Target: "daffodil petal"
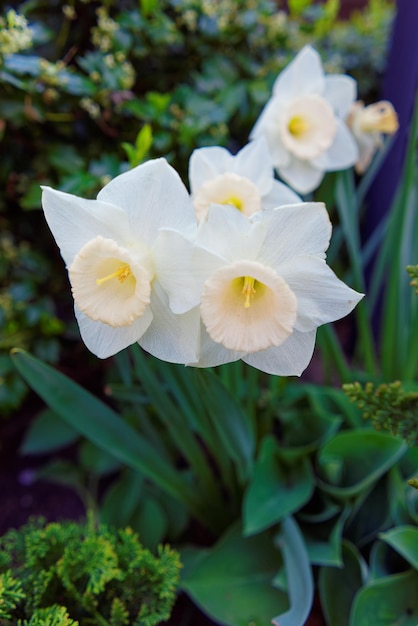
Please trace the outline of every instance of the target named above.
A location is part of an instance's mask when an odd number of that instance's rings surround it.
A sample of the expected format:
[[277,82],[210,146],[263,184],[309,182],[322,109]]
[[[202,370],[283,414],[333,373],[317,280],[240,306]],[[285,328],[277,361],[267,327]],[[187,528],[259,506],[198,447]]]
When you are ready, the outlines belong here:
[[111,239],[117,239],[123,242],[129,241],[130,237],[129,225],[125,212],[116,205],[101,201],[85,199],[47,187],[42,187],[42,205],[47,223],[60,249],[65,262],[69,266],[80,249],[89,241],[99,235]]
[[241,176],[246,177],[256,185],[261,197],[270,192],[274,181],[274,171],[269,150],[268,142],[264,136],[260,137],[250,142],[245,146],[235,155],[233,165],[233,171]]
[[325,84],[324,74],[320,56],[311,46],[306,45],[298,54],[282,71],[277,78],[273,86],[273,95],[285,99],[289,101],[296,97],[306,94],[322,94]]
[[99,192],[97,199],[106,202],[120,206],[127,213],[133,235],[151,244],[157,236],[158,230],[162,227],[180,229],[190,228],[190,225],[195,223],[194,213],[190,197],[187,190],[176,171],[169,165],[165,159],[161,158],[146,162],[118,176],[111,181]]
[[241,213],[232,207],[211,205],[205,219],[200,224],[195,240],[196,246],[206,249],[221,258],[232,260],[238,258],[255,259],[263,243],[266,232],[264,224],[260,223],[253,223]]
[[272,189],[270,191],[267,195],[263,197],[263,209],[273,209],[279,207],[283,205],[294,204],[301,204],[301,199],[294,191],[284,184],[279,181],[275,180],[273,183]]
[[323,260],[313,256],[298,256],[277,268],[280,275],[287,283],[297,298],[298,304],[298,313],[295,328],[303,332],[310,331],[323,324],[338,320],[351,312],[364,295],[353,290],[340,280]]
[[165,361],[173,363],[195,363],[198,359],[198,350],[200,338],[200,315],[197,307],[182,315],[176,315],[169,309],[167,296],[157,281],[154,281],[151,297],[151,308],[153,315],[153,323],[141,337],[138,342],[141,347],[154,356]]
[[132,323],[131,325],[117,328],[110,326],[101,322],[92,320],[79,310],[75,304],[75,312],[82,340],[90,351],[98,357],[103,359],[114,355],[122,350],[138,341],[145,332],[151,323],[153,318],[152,313],[148,306],[143,315]]
[[[205,277],[218,266],[220,260],[211,253],[202,251],[200,264],[195,262],[195,248],[192,242],[177,231],[162,229],[159,233],[153,248],[153,253],[156,275],[168,297],[171,310],[177,314],[182,314],[198,305]],[[207,259],[208,265],[203,261]]]
[[189,162],[189,178],[191,193],[195,194],[204,183],[222,174],[227,171],[232,171],[234,158],[232,154],[225,148],[217,146],[212,146],[195,149],[192,153]]
[[277,168],[279,176],[300,194],[306,194],[312,191],[318,187],[324,176],[324,171],[313,166],[310,161],[298,159],[292,156],[287,166]]
[[346,118],[353,103],[357,96],[357,83],[352,77],[345,75],[327,75],[325,78],[325,87],[323,95],[326,98],[333,108],[336,115],[342,119]]
[[309,364],[313,354],[315,345],[316,331],[306,332],[302,333],[295,329],[285,342],[278,347],[272,347],[256,353],[244,356],[242,360],[248,364],[260,370],[269,374],[283,376],[300,376]]
[[337,128],[336,133],[332,144],[328,150],[316,158],[312,159],[312,163],[314,167],[329,171],[334,171],[349,168],[357,161],[359,154],[357,144],[351,132],[342,120],[336,118]]
[[266,230],[266,236],[258,260],[272,267],[277,268],[287,261],[291,261],[295,256],[304,255],[310,255],[325,259],[325,251],[328,247],[332,229],[328,213],[323,203],[303,203],[296,205],[283,206],[273,211],[259,212],[253,219],[264,222]]
[[203,368],[219,366],[228,363],[236,361],[245,356],[245,353],[228,350],[223,346],[213,341],[211,337],[208,334],[203,324],[201,326],[201,339],[199,356],[199,360],[195,363],[189,363],[192,365]]
[[278,123],[286,104],[279,98],[272,97],[267,103],[263,109],[250,134],[250,139],[255,140],[264,137],[267,142],[270,155],[273,165],[276,169],[288,165],[290,161],[290,155],[283,143],[280,135]]

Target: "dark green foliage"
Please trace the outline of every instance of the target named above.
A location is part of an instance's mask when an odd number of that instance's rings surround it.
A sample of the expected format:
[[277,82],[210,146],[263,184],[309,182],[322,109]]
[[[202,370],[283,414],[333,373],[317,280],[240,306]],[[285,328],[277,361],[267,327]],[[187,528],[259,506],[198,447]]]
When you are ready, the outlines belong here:
[[73,626],[77,625],[118,626],[153,626],[169,618],[175,598],[179,575],[180,565],[178,554],[166,546],[159,546],[156,557],[141,545],[136,534],[128,528],[121,530],[113,530],[103,525],[96,528],[92,520],[85,524],[70,522],[44,524],[42,520],[35,520],[18,530],[11,530],[0,540],[0,625],[21,624],[25,626]]
[[405,391],[400,381],[387,384],[382,384],[376,387],[370,382],[363,386],[359,383],[347,384],[342,387],[351,400],[357,404],[358,408],[362,410],[364,419],[371,419],[377,431],[383,429],[401,437],[409,444],[413,446],[418,446],[418,391]]
[[4,229],[0,235],[0,414],[5,415],[18,406],[26,392],[26,387],[16,375],[8,354],[11,347],[18,346],[29,348],[42,359],[55,363],[59,354],[59,343],[58,338],[64,330],[64,325],[55,314],[54,294],[61,285],[61,281],[57,279],[58,283],[51,280],[52,265],[43,254],[34,250],[26,240],[19,241]]

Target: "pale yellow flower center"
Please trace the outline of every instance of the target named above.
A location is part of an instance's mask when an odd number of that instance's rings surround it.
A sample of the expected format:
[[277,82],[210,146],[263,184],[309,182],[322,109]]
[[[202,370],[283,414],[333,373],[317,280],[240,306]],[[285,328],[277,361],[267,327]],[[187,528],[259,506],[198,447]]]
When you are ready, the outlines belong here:
[[289,132],[295,137],[299,137],[305,133],[309,128],[309,123],[304,117],[300,116],[295,116],[290,119],[288,126]]
[[69,273],[74,299],[80,311],[94,321],[99,321],[115,328],[131,325],[137,319],[143,315],[145,310],[150,303],[152,272],[146,257],[141,262],[136,259],[128,249],[121,246],[113,240],[99,236],[84,245],[75,257],[69,269]]
[[236,196],[230,196],[226,198],[219,204],[227,205],[231,205],[235,206],[238,210],[242,211],[244,203],[242,199],[240,197]]
[[334,140],[337,130],[336,119],[332,108],[328,101],[318,95],[310,94],[295,99],[288,104],[279,121],[279,131],[281,140],[285,148],[297,158],[307,160],[314,159],[330,148]]
[[243,280],[242,294],[246,295],[245,296],[245,300],[244,307],[249,308],[251,304],[251,301],[256,293],[255,285],[257,282],[254,277],[246,276],[242,279],[237,280]]
[[96,278],[96,285],[100,285],[116,277],[120,283],[123,283],[128,277],[132,275],[132,272],[129,264],[125,263],[118,267],[116,271],[105,276],[101,278]]
[[251,353],[280,345],[292,334],[297,314],[297,300],[287,283],[271,268],[255,261],[238,261],[230,265],[222,267],[215,271],[205,283],[200,309],[202,320],[212,340],[230,350],[247,353]]
[[203,183],[193,196],[193,200],[197,218],[199,221],[205,216],[211,204],[226,205],[231,205],[235,207],[245,215],[249,216],[261,209],[261,196],[255,184],[247,178],[236,174],[232,172],[227,172]]

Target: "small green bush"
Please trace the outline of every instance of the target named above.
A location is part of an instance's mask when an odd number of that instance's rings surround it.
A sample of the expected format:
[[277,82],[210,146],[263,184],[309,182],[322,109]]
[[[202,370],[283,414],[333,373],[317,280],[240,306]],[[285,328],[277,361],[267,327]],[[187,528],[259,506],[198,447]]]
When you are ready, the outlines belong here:
[[33,520],[18,530],[11,530],[0,539],[0,625],[6,626],[18,624],[22,626],[126,626],[153,626],[169,618],[175,598],[180,568],[179,555],[167,546],[159,546],[156,555],[143,548],[137,536],[131,529],[115,530],[103,525],[96,527],[91,519],[85,524],[69,521],[45,524],[44,520]]

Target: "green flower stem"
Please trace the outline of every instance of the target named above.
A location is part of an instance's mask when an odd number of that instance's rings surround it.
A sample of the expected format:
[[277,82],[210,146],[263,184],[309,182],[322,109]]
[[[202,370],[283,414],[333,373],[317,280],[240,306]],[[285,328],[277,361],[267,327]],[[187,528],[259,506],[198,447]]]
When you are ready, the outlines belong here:
[[[393,377],[401,377],[407,374],[412,379],[416,374],[417,358],[415,349],[416,343],[411,343],[411,339],[416,338],[416,329],[412,332],[414,337],[410,337],[410,328],[414,321],[411,314],[412,310],[417,310],[416,300],[411,293],[408,277],[405,268],[411,262],[416,262],[414,257],[417,253],[418,221],[416,217],[416,205],[417,191],[416,178],[417,174],[416,153],[418,126],[418,99],[410,128],[410,136],[401,183],[391,210],[391,219],[388,231],[390,235],[387,241],[387,249],[382,251],[386,265],[389,269],[389,277],[387,290],[385,296],[384,316],[382,326],[382,359],[385,376]],[[406,304],[412,300],[411,306]]]
[[[365,285],[363,273],[358,218],[358,207],[352,170],[346,170],[339,173],[336,183],[336,202],[342,227],[344,232],[353,275],[353,287],[357,290],[364,293]],[[375,374],[377,370],[377,363],[374,343],[368,308],[364,299],[357,306],[355,310],[359,336],[359,344],[363,351],[365,365],[370,374]]]
[[[222,503],[218,486],[210,466],[201,447],[181,410],[171,400],[167,394],[161,392],[161,382],[152,370],[144,355],[138,346],[131,347],[136,370],[144,387],[158,413],[158,416],[178,450],[188,462],[199,483],[198,492],[204,494],[203,504],[207,502],[211,503],[207,515],[207,519],[211,527],[217,526],[216,511],[222,511]],[[204,504],[203,509],[207,509]]]
[[418,355],[417,351],[414,347],[418,346],[418,323],[415,323],[412,332],[412,336],[410,337],[409,344],[412,347],[410,348],[405,359],[403,376],[405,380],[412,380],[415,378],[418,367]]
[[259,380],[260,372],[240,360],[223,365],[218,371],[218,374],[222,383],[228,390],[233,397],[242,408],[249,429],[254,440],[257,434],[257,399],[260,393],[260,385]]
[[[182,415],[188,418],[188,420],[208,449],[216,463],[220,472],[223,481],[228,487],[230,493],[233,493],[236,488],[236,480],[234,476],[233,467],[227,454],[219,454],[222,448],[222,444],[210,420],[205,406],[203,406],[195,382],[193,369],[183,367],[175,368],[170,364],[164,364],[164,377],[181,408]],[[217,495],[219,501],[219,488]]]

